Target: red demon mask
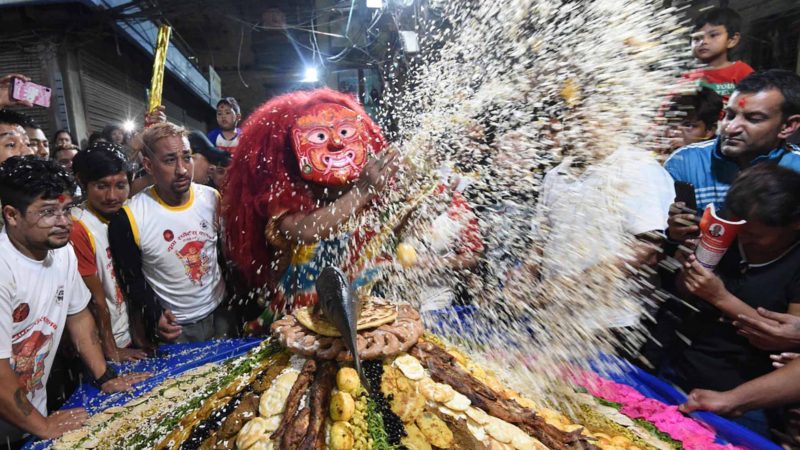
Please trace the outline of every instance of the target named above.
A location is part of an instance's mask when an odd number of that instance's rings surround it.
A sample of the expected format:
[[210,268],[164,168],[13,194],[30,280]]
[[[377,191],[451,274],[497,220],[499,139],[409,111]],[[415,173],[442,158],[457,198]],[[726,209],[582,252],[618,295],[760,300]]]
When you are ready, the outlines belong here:
[[301,175],[305,180],[328,186],[338,186],[346,184],[358,178],[369,157],[368,150],[369,136],[366,132],[363,118],[353,110],[333,103],[324,103],[313,107],[304,115],[298,118],[292,129],[292,142],[299,166]]

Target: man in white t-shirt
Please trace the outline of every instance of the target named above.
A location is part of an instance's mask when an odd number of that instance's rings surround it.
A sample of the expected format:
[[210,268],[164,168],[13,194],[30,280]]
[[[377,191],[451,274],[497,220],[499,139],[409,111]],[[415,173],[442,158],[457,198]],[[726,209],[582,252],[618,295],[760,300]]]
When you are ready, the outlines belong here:
[[100,333],[101,345],[107,359],[118,362],[138,360],[147,357],[145,350],[153,346],[147,337],[141,320],[137,320],[138,309],[129,310],[125,295],[116,279],[108,238],[108,220],[121,209],[128,199],[130,171],[122,147],[106,142],[96,142],[74,157],[73,170],[85,193],[85,201],[79,211],[80,215],[73,217],[71,243],[77,255],[79,272],[93,296],[93,301],[90,306]]
[[[540,206],[544,217],[541,222],[543,256],[540,271],[543,278],[557,283],[584,278],[593,270],[609,266],[626,267],[637,270],[643,266],[654,266],[658,263],[660,243],[667,225],[669,207],[675,196],[672,179],[651,154],[643,150],[621,148],[602,161],[584,170],[568,158],[545,175]],[[608,309],[594,307],[584,314],[576,312],[576,317],[581,317],[601,328],[629,326],[637,323],[638,317],[630,311],[639,306],[633,298],[619,299],[620,304]],[[631,308],[626,308],[621,302],[631,302]]]
[[540,206],[544,216],[543,224],[547,229],[544,251],[550,255],[543,260],[542,276],[575,275],[614,256],[624,255],[625,238],[644,238],[646,242],[634,241],[634,249],[639,260],[633,264],[648,263],[654,265],[653,257],[657,252],[649,237],[652,232],[660,233],[666,229],[669,207],[675,197],[672,179],[651,153],[641,150],[623,148],[584,171],[568,158],[545,175]]
[[157,331],[160,338],[167,341],[190,342],[233,336],[236,329],[234,315],[222,303],[226,296],[226,289],[218,259],[218,243],[220,238],[219,213],[219,193],[211,187],[193,183],[193,165],[190,145],[184,129],[171,123],[159,123],[145,130],[141,137],[144,167],[153,178],[154,185],[134,196],[122,210],[112,218],[109,227],[109,242],[120,285],[127,294],[133,308],[143,308],[148,329]]
[[38,160],[30,157],[12,157],[0,166],[0,200],[7,227],[0,235],[0,444],[13,443],[22,439],[28,433],[44,438],[53,438],[82,425],[89,415],[81,408],[57,412],[48,416],[46,409],[47,394],[45,386],[65,327],[75,347],[99,387],[105,392],[129,391],[134,384],[146,378],[149,374],[132,374],[117,376],[104,360],[93,316],[87,308],[91,296],[78,273],[77,260],[69,242],[72,201],[75,186],[70,176],[55,162]]

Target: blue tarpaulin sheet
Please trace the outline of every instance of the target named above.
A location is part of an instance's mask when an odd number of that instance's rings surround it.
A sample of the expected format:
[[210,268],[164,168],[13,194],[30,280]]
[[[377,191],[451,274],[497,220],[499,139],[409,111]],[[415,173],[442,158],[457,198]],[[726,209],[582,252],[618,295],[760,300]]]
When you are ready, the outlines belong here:
[[[83,383],[68,400],[63,408],[84,407],[92,414],[112,406],[121,405],[135,397],[148,391],[168,378],[174,377],[192,368],[243,354],[258,344],[261,339],[250,338],[246,339],[224,340],[186,344],[162,345],[158,357],[132,363],[114,365],[119,372],[153,372],[154,376],[136,387],[134,392],[109,395],[102,394],[93,386]],[[630,365],[626,365],[622,372],[615,374],[603,374],[614,381],[630,385],[648,397],[673,405],[685,402],[685,396],[668,383]],[[780,447],[754,432],[716,415],[708,413],[694,413],[693,417],[716,430],[720,443],[729,443],[750,449],[767,450],[780,450]],[[437,311],[426,314],[426,322],[433,332],[440,330],[468,329],[472,327],[471,319],[474,313],[471,307],[458,307],[447,311]],[[28,450],[38,450],[46,447],[44,442],[31,442],[24,448]]]
[[[131,363],[119,364],[112,364],[119,373],[138,372],[149,372],[154,373],[152,377],[136,386],[134,391],[129,393],[103,394],[95,387],[89,384],[81,384],[65,403],[63,408],[85,407],[91,415],[112,406],[122,405],[134,398],[152,389],[167,379],[175,377],[188,370],[206,364],[220,361],[243,354],[258,344],[262,339],[248,338],[244,339],[218,340],[185,344],[175,344],[161,345],[157,357]],[[47,447],[47,442],[30,442],[23,448],[29,450],[38,450]]]

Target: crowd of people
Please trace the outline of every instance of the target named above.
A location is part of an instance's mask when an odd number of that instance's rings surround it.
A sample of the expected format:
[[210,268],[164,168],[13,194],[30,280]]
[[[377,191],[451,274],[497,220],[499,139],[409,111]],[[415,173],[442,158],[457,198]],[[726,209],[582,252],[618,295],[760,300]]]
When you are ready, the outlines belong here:
[[[284,173],[258,189],[259,195],[273,199],[269,191],[302,185],[302,195],[285,195],[280,203],[268,204],[269,222],[258,237],[229,236],[225,229],[240,217],[221,211],[222,195],[228,195],[229,175],[244,175],[247,157],[230,167],[241,141],[251,146],[254,138],[238,128],[243,118],[237,101],[229,96],[217,102],[217,130],[192,132],[167,121],[162,107],[147,115],[144,130],[131,136],[114,124],[88,137],[84,149],[69,130],[58,130],[51,139],[22,112],[0,109],[0,198],[3,229],[0,238],[0,442],[18,448],[26,434],[49,439],[82,425],[88,418],[84,409],[57,410],[68,391],[68,376],[53,376],[76,368],[104,392],[125,391],[150,375],[145,373],[117,374],[106,361],[134,361],[151,356],[159,343],[206,341],[264,327],[274,311],[259,315],[261,307],[248,292],[248,281],[267,282],[269,268],[250,277],[237,272],[234,262],[255,261],[253,241],[283,274],[272,281],[282,287],[287,274],[308,273],[296,250],[315,253],[352,212],[366,207],[398,169],[397,152],[387,149],[376,125],[360,121],[361,106],[332,94],[323,94],[327,102],[306,109],[292,137],[281,136],[281,153],[292,138],[296,156],[322,150],[336,152],[349,142],[380,143],[380,157],[369,159],[372,147],[364,146],[349,161],[358,173],[325,174],[300,156],[291,175]],[[665,257],[678,261],[676,274],[662,273],[661,286],[695,307],[687,309],[666,303],[658,313],[659,358],[649,358],[647,367],[690,393],[684,411],[704,409],[732,416],[742,424],[766,436],[786,425],[786,408],[800,400],[795,384],[800,370],[800,280],[800,148],[787,142],[800,130],[800,75],[776,69],[757,72],[727,55],[740,41],[741,18],[729,8],[712,8],[696,20],[692,35],[693,54],[703,67],[684,75],[691,92],[675,96],[666,112],[669,144],[660,158],[634,156],[629,148],[610,156],[621,161],[620,170],[646,187],[624,204],[631,211],[623,228],[639,247],[633,265],[657,267]],[[735,242],[714,270],[702,265],[695,256],[700,218],[709,203],[730,218],[746,220]],[[567,227],[558,211],[568,194],[593,190],[598,180],[568,159],[545,175],[542,201],[552,230]],[[473,270],[483,250],[472,209],[458,193],[438,226],[457,226],[458,217],[465,217],[466,251],[457,254],[458,268]],[[9,80],[25,76],[16,73],[0,79],[0,108],[32,106],[8,97]],[[675,199],[674,182],[690,183],[694,190],[693,207]],[[254,180],[236,179],[232,193],[238,197]],[[562,269],[550,265],[534,272],[536,277],[551,277]],[[308,212],[305,196],[324,207]],[[271,106],[257,113],[269,118]],[[320,125],[336,117],[337,126]],[[258,316],[258,326],[244,327]],[[70,339],[61,342],[65,328]]]

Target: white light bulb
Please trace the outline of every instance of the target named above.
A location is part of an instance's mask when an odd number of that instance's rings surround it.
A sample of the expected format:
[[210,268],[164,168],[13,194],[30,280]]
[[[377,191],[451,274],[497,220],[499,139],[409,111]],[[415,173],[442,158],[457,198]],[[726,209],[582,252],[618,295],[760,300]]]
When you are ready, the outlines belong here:
[[319,79],[317,69],[312,67],[309,67],[305,69],[304,77],[302,81],[302,82],[306,82],[313,83],[318,81]]

